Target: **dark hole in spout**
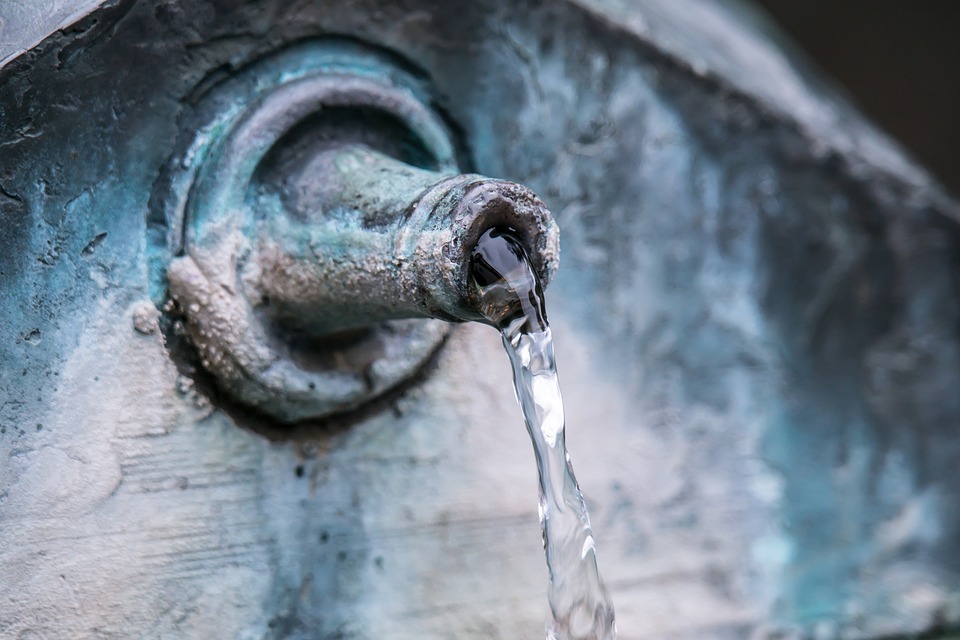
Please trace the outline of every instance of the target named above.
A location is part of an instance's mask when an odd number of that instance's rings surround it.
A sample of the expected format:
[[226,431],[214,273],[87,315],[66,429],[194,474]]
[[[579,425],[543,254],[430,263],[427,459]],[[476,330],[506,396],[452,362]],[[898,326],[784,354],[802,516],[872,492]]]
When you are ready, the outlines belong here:
[[543,293],[539,279],[516,232],[508,228],[494,227],[482,234],[471,253],[470,268],[471,282],[478,294],[478,310],[492,324],[502,331],[513,333],[530,333],[545,330],[548,326]]

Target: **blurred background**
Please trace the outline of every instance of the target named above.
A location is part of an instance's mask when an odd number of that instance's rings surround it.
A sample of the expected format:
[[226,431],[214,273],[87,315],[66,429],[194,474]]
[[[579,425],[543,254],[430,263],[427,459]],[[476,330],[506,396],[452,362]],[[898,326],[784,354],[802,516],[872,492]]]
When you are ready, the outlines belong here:
[[955,0],[875,0],[868,2],[857,0],[756,0],[821,69],[833,77],[846,93],[877,125],[900,141],[918,161],[932,172],[954,196],[960,194],[960,44],[960,3]]

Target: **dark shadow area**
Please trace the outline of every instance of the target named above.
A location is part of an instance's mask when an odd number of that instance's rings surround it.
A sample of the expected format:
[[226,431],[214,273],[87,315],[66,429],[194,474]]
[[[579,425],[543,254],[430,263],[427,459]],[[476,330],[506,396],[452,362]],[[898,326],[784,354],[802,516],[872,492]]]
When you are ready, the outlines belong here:
[[875,0],[868,3],[852,0],[756,0],[817,64],[847,90],[857,105],[878,125],[896,138],[954,194],[960,194],[960,81],[960,3],[953,0]]

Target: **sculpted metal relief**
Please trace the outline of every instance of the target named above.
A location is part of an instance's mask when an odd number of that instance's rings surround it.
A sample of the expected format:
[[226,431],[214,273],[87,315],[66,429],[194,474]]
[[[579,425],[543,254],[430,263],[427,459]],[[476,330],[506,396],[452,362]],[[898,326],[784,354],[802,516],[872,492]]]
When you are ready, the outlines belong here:
[[622,638],[871,638],[948,628],[960,623],[960,478],[954,469],[960,448],[957,258],[959,206],[853,110],[810,84],[743,12],[703,1],[505,3],[364,2],[170,2],[105,2],[62,30],[59,8],[36,46],[9,41],[0,75],[0,580],[0,637],[400,638],[541,637],[546,607],[533,466],[497,335],[476,322],[458,265],[487,223],[518,227],[547,288],[567,411],[568,432]]

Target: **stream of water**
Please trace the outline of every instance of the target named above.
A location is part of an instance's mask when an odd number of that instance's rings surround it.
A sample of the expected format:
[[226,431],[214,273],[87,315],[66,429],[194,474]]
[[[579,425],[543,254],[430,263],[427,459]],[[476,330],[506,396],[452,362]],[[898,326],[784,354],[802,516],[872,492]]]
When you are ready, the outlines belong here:
[[552,615],[547,632],[547,640],[615,640],[616,630],[613,603],[598,571],[594,541],[587,509],[566,450],[564,433],[565,423],[552,339],[540,284],[520,242],[507,230],[491,229],[482,236],[472,255],[471,272],[475,286],[479,288],[479,308],[486,318],[499,329],[512,366],[516,393],[534,449],[539,473],[540,504],[539,511],[549,577],[548,597]]

